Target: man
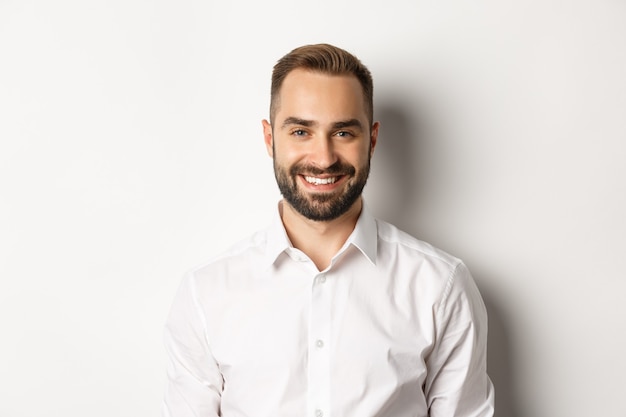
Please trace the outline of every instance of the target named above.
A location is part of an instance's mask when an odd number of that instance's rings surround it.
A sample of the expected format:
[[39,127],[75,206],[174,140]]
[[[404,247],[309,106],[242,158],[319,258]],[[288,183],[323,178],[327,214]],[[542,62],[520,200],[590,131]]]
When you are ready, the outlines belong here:
[[360,60],[340,48],[324,44],[299,47],[277,61],[272,77],[270,121],[262,121],[267,152],[273,158],[276,179],[282,196],[273,225],[187,274],[174,301],[165,331],[165,341],[170,361],[163,415],[167,417],[301,417],[414,417],[493,416],[493,387],[486,373],[486,345],[487,319],[482,299],[466,267],[459,260],[405,234],[393,226],[372,217],[361,197],[378,137],[379,123],[373,121],[372,77]]

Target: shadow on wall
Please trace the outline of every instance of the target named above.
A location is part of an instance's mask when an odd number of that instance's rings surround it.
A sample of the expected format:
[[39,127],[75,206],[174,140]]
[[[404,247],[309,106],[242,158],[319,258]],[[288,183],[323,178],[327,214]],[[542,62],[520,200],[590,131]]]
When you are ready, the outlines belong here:
[[416,177],[414,169],[414,138],[410,136],[411,130],[407,115],[391,105],[376,103],[376,117],[381,123],[378,142],[372,162],[371,173],[365,192],[367,204],[373,206],[377,217],[391,222],[405,230],[404,226],[410,223],[411,210],[407,209],[413,205],[412,199],[415,193],[415,185],[411,182]]
[[[510,326],[505,313],[496,302],[496,298],[491,296],[484,285],[480,289],[487,309],[489,320],[488,353],[488,371],[493,383],[495,387],[496,399],[496,410],[495,417],[520,417],[519,409],[517,404],[514,390],[515,386],[512,355],[513,348],[510,342],[509,330]],[[482,275],[478,278],[485,278]]]
[[[376,215],[396,225],[407,232],[420,237],[417,232],[420,228],[418,224],[420,200],[428,199],[432,192],[436,192],[437,184],[427,184],[427,181],[433,182],[437,177],[437,169],[442,167],[432,155],[428,155],[428,151],[433,149],[427,142],[428,138],[433,139],[422,124],[414,118],[415,111],[409,111],[409,105],[398,100],[376,103],[377,118],[382,123],[378,144],[372,164],[372,175],[366,191],[367,204],[373,206]],[[495,387],[496,395],[496,408],[495,417],[520,417],[514,390],[515,385],[513,369],[512,347],[510,343],[510,323],[497,301],[490,293],[483,283],[489,282],[485,276],[476,276],[476,271],[473,271],[481,291],[489,316],[488,357],[488,371]]]

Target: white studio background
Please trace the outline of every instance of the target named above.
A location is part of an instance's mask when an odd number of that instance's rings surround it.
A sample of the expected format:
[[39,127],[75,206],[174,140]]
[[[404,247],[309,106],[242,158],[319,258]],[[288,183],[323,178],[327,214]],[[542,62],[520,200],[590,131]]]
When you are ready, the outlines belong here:
[[84,1],[0,0],[0,417],[78,416],[121,417],[159,415],[165,375],[162,329],[170,303],[184,271],[266,224],[279,196],[262,140],[260,119],[267,117],[270,69],[279,56],[304,43],[330,42],[356,53],[371,69],[375,78],[377,108],[382,130],[365,198],[380,216],[465,260],[475,276],[490,312],[489,367],[497,389],[497,417],[625,417],[626,325],[626,3],[620,0],[538,1],[287,1],[241,2],[117,0]]

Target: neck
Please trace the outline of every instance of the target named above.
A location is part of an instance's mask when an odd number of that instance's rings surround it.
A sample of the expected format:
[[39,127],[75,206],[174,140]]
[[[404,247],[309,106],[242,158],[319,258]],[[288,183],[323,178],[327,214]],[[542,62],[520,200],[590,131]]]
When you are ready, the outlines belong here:
[[320,271],[328,267],[333,256],[339,251],[354,229],[362,208],[362,201],[360,197],[347,212],[335,219],[327,221],[314,221],[303,216],[285,201],[282,201],[281,217],[288,236],[293,246],[306,254],[315,264]]

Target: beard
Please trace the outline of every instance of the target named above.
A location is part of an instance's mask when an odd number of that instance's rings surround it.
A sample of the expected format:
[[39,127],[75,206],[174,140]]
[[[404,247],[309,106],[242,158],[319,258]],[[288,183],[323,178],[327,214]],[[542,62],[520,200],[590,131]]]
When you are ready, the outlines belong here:
[[[274,157],[274,168],[276,180],[280,191],[284,199],[299,213],[310,220],[319,221],[328,221],[338,218],[349,210],[361,195],[367,181],[370,169],[370,160],[357,171],[354,166],[337,162],[324,170],[310,165],[298,164],[294,165],[288,170],[278,165]],[[345,191],[306,193],[298,188],[298,176],[305,173],[314,176],[325,175],[339,176],[340,175],[349,177],[347,182]]]

